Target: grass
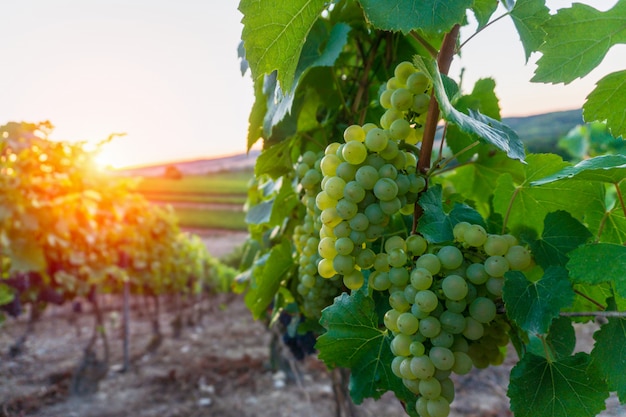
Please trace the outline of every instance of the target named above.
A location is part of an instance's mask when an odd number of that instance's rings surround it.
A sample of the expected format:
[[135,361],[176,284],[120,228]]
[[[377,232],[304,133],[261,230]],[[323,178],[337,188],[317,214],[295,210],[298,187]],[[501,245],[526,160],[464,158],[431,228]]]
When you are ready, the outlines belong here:
[[252,175],[250,171],[243,171],[241,172],[224,172],[200,176],[188,176],[178,180],[159,177],[146,177],[139,183],[137,191],[141,193],[149,194],[154,193],[179,194],[192,194],[213,195],[217,194],[238,195],[246,195],[249,181]]
[[179,226],[188,228],[211,229],[247,230],[245,219],[245,213],[240,211],[224,210],[208,210],[189,208],[174,208],[179,220]]

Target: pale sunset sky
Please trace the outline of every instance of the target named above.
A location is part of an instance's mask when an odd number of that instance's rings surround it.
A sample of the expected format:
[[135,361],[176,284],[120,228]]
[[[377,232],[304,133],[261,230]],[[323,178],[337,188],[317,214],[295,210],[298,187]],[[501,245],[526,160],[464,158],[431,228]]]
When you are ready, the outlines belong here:
[[[114,140],[103,149],[102,162],[118,167],[201,158],[245,152],[248,113],[253,101],[251,75],[241,76],[237,51],[242,27],[236,1],[162,0],[21,0],[0,2],[0,11],[3,21],[0,27],[0,125],[13,121],[35,122],[49,120],[55,127],[52,139],[100,141],[115,132],[126,132],[126,136]],[[503,116],[531,115],[550,111],[580,108],[597,80],[608,73],[626,67],[626,47],[613,48],[600,67],[590,75],[567,86],[534,84],[528,81],[533,75],[535,55],[525,66],[523,49],[508,17],[493,25],[471,41],[463,50],[463,58],[454,62],[450,75],[456,78],[461,67],[465,66],[464,85],[468,90],[476,79],[490,76],[495,78]],[[613,6],[617,1],[591,0],[583,2],[603,11]],[[571,5],[571,1],[548,0],[547,4],[553,10]],[[474,26],[463,28],[462,40],[473,32]]]

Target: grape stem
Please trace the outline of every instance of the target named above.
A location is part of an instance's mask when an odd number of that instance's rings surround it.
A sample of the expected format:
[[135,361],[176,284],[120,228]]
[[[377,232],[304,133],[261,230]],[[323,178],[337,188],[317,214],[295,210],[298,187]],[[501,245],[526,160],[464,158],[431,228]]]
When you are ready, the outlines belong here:
[[431,56],[431,57],[436,58],[439,52],[418,33],[414,31],[413,31],[409,34],[422,45],[428,51]]
[[626,216],[626,205],[624,201],[624,199],[619,186],[619,182],[615,182],[614,184],[618,198],[620,202],[625,218]]
[[[417,173],[425,175],[430,170],[433,145],[440,113],[439,107],[433,90],[431,96],[427,116],[425,124],[421,150],[417,166]],[[456,24],[444,37],[441,49],[437,55],[437,63],[441,74],[448,74],[455,52],[455,48],[459,33],[460,25]],[[415,204],[412,229],[412,234],[416,233],[419,219],[423,212],[418,200]],[[426,186],[420,194],[426,192],[428,188],[428,180]]]
[[456,50],[458,52],[472,39],[485,29],[505,17],[510,15],[510,12],[507,12],[491,21],[486,24],[486,25],[479,29],[465,40],[466,41],[462,42]]
[[366,108],[359,110],[361,107],[361,101],[363,100],[367,101],[367,94],[369,82],[368,81],[369,75],[373,64],[375,60],[382,36],[377,36],[374,41],[366,57],[362,52],[364,63],[362,75],[358,83],[359,87],[355,95],[354,101],[352,105],[351,112],[355,116],[359,111],[360,113],[358,122],[361,126],[364,122]]
[[590,302],[595,305],[602,310],[606,309],[605,308],[605,306],[604,306],[597,301],[583,293],[578,290],[574,289],[574,293],[584,298]]
[[594,311],[592,312],[561,312],[559,316],[568,317],[594,317],[615,318],[626,318],[626,312],[616,311]]

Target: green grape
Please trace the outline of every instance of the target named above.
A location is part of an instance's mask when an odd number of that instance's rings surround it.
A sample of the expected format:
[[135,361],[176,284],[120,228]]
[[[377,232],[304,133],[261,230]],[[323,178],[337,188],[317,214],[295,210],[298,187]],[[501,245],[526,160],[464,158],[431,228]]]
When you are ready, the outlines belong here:
[[459,300],[449,300],[449,299],[445,301],[445,308],[449,311],[453,313],[462,313],[465,309],[467,307],[467,303],[465,299]]
[[441,384],[437,379],[433,377],[429,377],[421,380],[419,386],[419,390],[423,397],[427,399],[435,399],[439,397],[441,393]]
[[386,86],[386,88],[389,89],[396,89],[401,87],[405,85],[399,81],[396,77],[392,77],[387,81]]
[[406,312],[410,309],[410,305],[404,296],[403,292],[394,292],[390,294],[389,299],[390,306],[395,309],[402,312]]
[[489,234],[483,246],[483,249],[488,256],[501,256],[505,255],[508,249],[508,243],[506,239],[501,236],[497,235]]
[[403,378],[403,383],[408,390],[417,395],[419,394],[419,380],[417,379],[411,379],[413,380]]
[[379,154],[375,153],[370,153],[366,159],[364,163],[365,165],[369,165],[376,169],[377,170],[381,168],[386,162]]
[[433,254],[424,254],[418,258],[415,263],[416,268],[422,267],[430,271],[433,276],[439,273],[441,269],[441,264],[438,257]]
[[465,318],[462,314],[453,312],[446,310],[440,315],[439,319],[442,329],[452,334],[458,334],[462,333],[466,326]]
[[[390,281],[394,285],[402,288],[403,287],[412,288],[411,286],[407,286],[409,279],[409,273],[406,268],[396,267],[392,267],[388,273]],[[407,300],[413,300],[415,295],[415,294],[410,298],[407,297]]]
[[514,245],[509,248],[507,254],[506,252],[505,258],[508,262],[511,270],[523,270],[527,268],[531,265],[532,259],[530,253],[527,249],[523,247],[518,245]]
[[420,320],[419,332],[425,337],[430,338],[436,337],[440,333],[441,329],[441,325],[438,319],[432,316],[429,316]]
[[411,360],[410,365],[412,373],[419,379],[425,379],[429,378],[433,376],[435,372],[435,367],[431,360],[428,356],[421,354],[423,355],[415,355]]
[[406,240],[407,250],[410,256],[420,256],[426,251],[427,247],[427,242],[422,236],[418,235],[410,235]]
[[476,320],[481,323],[487,323],[493,320],[496,316],[496,307],[493,301],[487,298],[483,297],[478,297],[469,305],[469,312],[470,316]]
[[517,245],[518,245],[518,241],[516,237],[512,235],[508,234],[505,234],[500,236],[506,240],[509,247],[509,248],[514,246]]
[[466,269],[466,276],[470,282],[477,285],[484,284],[489,278],[489,276],[485,270],[484,265],[479,263],[475,263],[471,265]]
[[362,269],[369,269],[374,266],[374,262],[376,255],[370,248],[366,248],[360,251],[356,257],[356,264]]
[[358,125],[352,125],[347,127],[344,131],[343,135],[345,142],[355,141],[360,142],[364,142],[365,138],[365,133],[362,127]]
[[381,105],[384,109],[390,109],[392,106],[391,101],[391,97],[393,93],[394,90],[390,89],[387,89],[382,92],[380,96],[379,101]]
[[375,152],[379,152],[385,149],[389,140],[388,134],[382,129],[378,128],[375,128],[366,133],[365,144],[370,151]]
[[483,325],[472,317],[465,317],[466,324],[463,333],[462,333],[465,338],[469,340],[478,340],[482,337],[484,333],[484,329]]
[[433,277],[429,270],[419,267],[412,270],[410,274],[410,281],[412,286],[418,290],[425,290],[429,289],[433,282]]
[[362,143],[357,141],[346,142],[342,150],[342,155],[345,161],[353,165],[358,165],[365,161],[367,154],[367,150],[366,146]]
[[438,299],[434,292],[429,290],[420,290],[415,297],[414,304],[417,304],[420,309],[425,312],[432,312],[437,307],[438,303]]
[[424,312],[420,310],[418,305],[417,304],[413,304],[411,307],[411,311],[413,315],[414,315],[419,319],[423,319],[429,316],[430,314],[430,312]]
[[374,268],[378,271],[384,271],[386,272],[390,270],[390,267],[388,254],[384,253],[380,253],[376,255],[376,258],[374,262]]
[[331,143],[326,147],[324,152],[326,156],[327,155],[332,155],[336,156],[337,151],[341,144],[337,142],[332,142],[334,143]]
[[464,234],[467,229],[471,226],[470,223],[466,222],[460,222],[456,224],[455,224],[453,228],[453,234],[456,241],[460,242],[464,242]]
[[444,246],[438,251],[437,256],[439,259],[443,268],[451,270],[458,268],[462,265],[463,261],[463,255],[459,249],[453,246]]
[[401,333],[399,333],[392,339],[391,344],[391,349],[393,354],[397,356],[401,356],[406,357],[410,356],[410,344],[412,343],[412,339],[408,335]]
[[400,151],[399,148],[398,144],[396,141],[390,140],[392,141],[388,141],[387,146],[380,152],[380,156],[384,158],[385,160],[390,161],[394,160],[398,155]]
[[319,254],[322,258],[329,259],[333,259],[337,255],[336,244],[336,239],[329,237],[324,238],[320,239],[317,250]]
[[397,320],[397,326],[400,332],[406,335],[412,335],[416,333],[418,329],[419,325],[419,321],[414,315],[409,312],[405,312],[400,314]]
[[326,278],[330,278],[336,275],[337,273],[333,266],[333,261],[330,259],[322,258],[318,264],[318,272],[321,277]]
[[[399,248],[392,248],[388,255],[389,264],[393,267],[399,268],[405,265],[407,261],[407,257],[406,253],[403,249]],[[407,283],[408,281],[408,273],[407,275]]]
[[393,93],[391,97],[391,103],[392,107],[400,111],[405,111],[409,109],[413,104],[413,95],[408,89],[404,88],[397,88]]
[[335,176],[337,166],[342,162],[335,154],[328,154],[323,157],[320,163],[320,167],[323,175],[326,176]]
[[386,328],[390,330],[395,333],[399,333],[400,331],[399,326],[398,328],[397,322],[398,318],[402,313],[394,309],[389,309],[385,314],[383,320]]
[[361,213],[357,213],[354,217],[349,220],[349,224],[352,229],[356,231],[363,232],[367,230],[370,225],[370,224],[369,220],[365,214]]
[[463,335],[459,334],[458,334],[454,336],[454,342],[450,349],[455,352],[462,352],[467,353],[469,348],[469,345],[467,340]]
[[401,364],[405,358],[406,357],[401,356],[397,356],[395,357],[394,357],[391,363],[391,369],[395,376],[396,375],[398,378],[402,378],[401,371],[400,373],[400,368]]
[[352,231],[351,227],[350,226],[348,221],[342,220],[341,222],[334,226],[333,233],[334,237],[339,238],[345,237],[349,237]]
[[467,296],[468,291],[468,287],[465,279],[458,275],[450,275],[443,279],[442,284],[442,289],[444,294],[446,298],[457,301],[463,299]]
[[365,197],[365,189],[356,181],[352,180],[352,181],[347,182],[344,188],[343,193],[343,197],[352,202],[357,203],[361,202]]
[[357,171],[355,175],[355,179],[360,186],[367,190],[372,190],[379,179],[379,174],[377,168],[369,165],[365,165],[360,167]]
[[320,172],[314,169],[308,169],[301,178],[300,183],[304,188],[308,189],[312,188],[321,182],[322,177]]
[[418,193],[424,189],[426,185],[426,181],[424,177],[421,176],[414,173],[413,173],[409,175],[410,184],[409,191],[409,192],[416,193]]
[[338,200],[342,198],[344,194],[344,190],[346,183],[342,178],[335,176],[329,176],[331,177],[326,177],[327,179],[324,185],[323,184],[323,189],[331,199]]
[[383,201],[387,201],[392,200],[398,195],[398,186],[395,181],[389,178],[380,178],[374,186],[374,195],[379,199]]
[[399,212],[399,211],[402,207],[402,203],[400,199],[397,197],[387,201],[380,201],[379,204],[382,211],[386,214],[390,216],[391,216]]
[[454,355],[450,349],[443,347],[433,346],[429,352],[429,357],[433,363],[436,368],[442,370],[449,370],[453,367],[454,363]]
[[409,136],[411,129],[410,123],[404,119],[395,119],[391,124],[389,128],[390,138],[397,140],[404,140]]
[[303,275],[301,278],[301,282],[305,287],[310,288],[314,287],[316,281],[314,276],[310,275],[306,274],[308,275]]
[[340,274],[345,275],[350,274],[354,269],[355,264],[353,256],[338,255],[333,258],[333,269]]
[[412,373],[410,366],[411,359],[407,357],[401,362],[400,367],[400,373],[402,377],[402,379],[413,380],[417,380],[416,376]]
[[363,286],[364,282],[364,277],[362,272],[358,270],[354,270],[343,277],[343,282],[346,287],[351,290],[358,290]]
[[398,171],[396,167],[392,164],[385,164],[379,168],[378,171],[380,178],[387,178],[392,180],[396,179],[398,175]]
[[353,218],[357,214],[358,210],[357,204],[349,200],[343,198],[338,201],[335,209],[339,217],[343,220],[349,220]]
[[394,75],[400,84],[406,84],[407,80],[408,80],[409,76],[416,72],[416,68],[411,62],[407,61],[403,61],[396,66],[394,70]]
[[440,379],[441,388],[442,388],[441,392],[441,396],[447,400],[451,404],[455,397],[454,383],[450,378],[446,378],[441,380]]
[[427,113],[429,107],[430,101],[430,95],[423,93],[419,94],[413,95],[412,101],[409,106],[411,110],[418,114],[422,114]]
[[436,336],[430,339],[431,342],[433,346],[440,347],[449,348],[453,345],[454,339],[453,335],[444,330],[441,330],[439,334]]
[[[383,129],[388,130],[390,129],[391,125],[394,121],[402,118],[403,114],[399,109],[393,108],[386,110],[384,114],[380,117],[380,124]],[[393,93],[392,98],[393,100]]]
[[424,93],[427,89],[429,85],[429,79],[424,73],[420,72],[415,72],[409,76],[406,82],[407,88],[414,94],[419,94]]
[[[354,247],[354,243],[347,237],[344,237],[336,239],[335,244],[336,253],[342,255],[348,255],[353,251]],[[321,255],[324,257],[326,256]]]
[[369,285],[375,290],[380,291],[384,291],[390,288],[391,284],[389,277],[387,272],[375,271],[370,274],[369,279]]
[[463,241],[470,246],[474,247],[478,247],[482,246],[485,242],[487,238],[487,234],[485,230],[482,226],[478,225],[471,225],[465,229],[463,235]]
[[394,249],[399,249],[406,250],[406,243],[404,239],[400,236],[391,236],[385,241],[384,246],[385,252],[389,253]]
[[504,278],[500,277],[490,277],[486,283],[485,284],[486,289],[487,287],[487,291],[496,297],[501,297],[502,295],[504,283]]
[[489,256],[484,262],[485,271],[492,277],[502,277],[510,269],[508,261],[504,257],[500,256]]
[[[428,401],[425,397],[421,396],[416,400],[415,408],[416,407],[417,414],[421,417],[432,417],[428,411],[427,409],[427,405]],[[419,384],[418,386],[418,393],[419,391]]]
[[[425,352],[425,347],[423,343],[418,341],[413,341],[410,346],[410,352],[413,356],[417,357],[421,357]],[[417,377],[417,372],[416,374],[414,370],[414,373]],[[432,376],[432,374],[431,374],[427,376]],[[434,371],[434,366],[433,368],[433,373]]]
[[336,175],[342,179],[347,183],[354,180],[356,171],[358,167],[349,163],[344,161],[340,163],[337,167],[336,171]]
[[352,230],[349,236],[349,238],[353,241],[355,245],[361,245],[365,243],[367,239],[365,233],[356,230]]
[[427,410],[430,416],[431,417],[448,417],[450,412],[450,408],[449,401],[442,396],[437,397],[439,398],[431,399],[427,400]]
[[395,181],[398,187],[398,194],[401,195],[405,195],[408,193],[410,185],[410,181],[407,175],[400,173],[399,173]]

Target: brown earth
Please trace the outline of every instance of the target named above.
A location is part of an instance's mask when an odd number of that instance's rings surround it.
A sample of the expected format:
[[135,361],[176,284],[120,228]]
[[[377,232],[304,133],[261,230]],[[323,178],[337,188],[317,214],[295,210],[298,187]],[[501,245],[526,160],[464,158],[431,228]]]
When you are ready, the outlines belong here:
[[[194,416],[237,417],[336,417],[336,410],[330,375],[314,356],[302,362],[291,361],[300,376],[295,380],[286,379],[284,371],[272,371],[269,366],[271,334],[262,322],[253,320],[239,296],[223,294],[212,296],[201,305],[206,311],[201,321],[185,326],[179,338],[173,337],[172,310],[165,301],[160,321],[164,337],[160,347],[153,353],[145,353],[152,336],[150,318],[133,308],[131,319],[131,356],[134,360],[128,372],[120,372],[122,357],[121,326],[118,312],[107,312],[106,330],[110,340],[112,368],[101,382],[97,393],[84,397],[69,396],[71,376],[91,335],[93,320],[89,314],[82,314],[71,324],[73,314],[68,307],[51,308],[37,325],[35,333],[28,340],[25,354],[11,359],[7,354],[9,347],[25,328],[26,319],[8,320],[0,330],[0,417],[190,417]],[[455,378],[457,396],[453,404],[452,417],[489,417],[510,416],[506,391],[508,375],[515,358],[511,354],[503,366],[480,371],[476,370],[463,377]],[[387,394],[379,401],[367,401],[356,409],[359,417],[404,417],[401,405],[392,395]],[[215,235],[215,248],[224,251],[235,246],[241,238],[220,232]],[[619,407],[615,398],[608,399],[609,409],[603,416],[626,416],[626,407]],[[591,332],[582,330],[581,335],[588,341]]]

